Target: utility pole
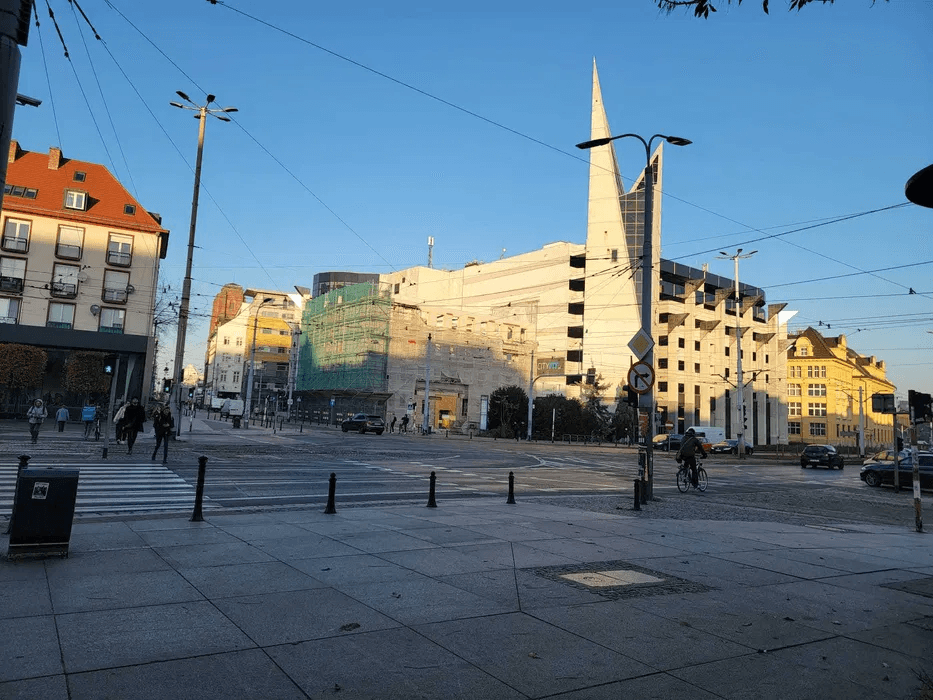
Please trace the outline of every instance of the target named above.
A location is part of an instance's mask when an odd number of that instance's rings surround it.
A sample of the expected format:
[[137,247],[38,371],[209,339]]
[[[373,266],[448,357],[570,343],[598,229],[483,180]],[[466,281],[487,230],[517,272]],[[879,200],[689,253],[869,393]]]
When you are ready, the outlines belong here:
[[426,354],[425,387],[424,410],[423,423],[422,427],[424,436],[428,434],[429,428],[430,402],[430,362],[432,350],[432,336],[429,332],[427,341]]
[[534,349],[532,349],[530,359],[531,357],[529,379],[528,403],[527,418],[527,439],[530,444],[532,437],[533,402],[533,388],[535,379],[534,375],[535,371]]

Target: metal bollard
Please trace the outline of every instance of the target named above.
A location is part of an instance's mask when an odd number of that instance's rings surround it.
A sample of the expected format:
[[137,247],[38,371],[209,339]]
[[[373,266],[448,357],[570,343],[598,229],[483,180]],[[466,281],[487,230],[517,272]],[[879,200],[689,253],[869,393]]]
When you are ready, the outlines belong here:
[[427,507],[432,508],[436,508],[437,506],[435,496],[436,475],[433,470],[430,475],[429,497]]
[[510,471],[509,474],[509,488],[508,493],[507,504],[515,504],[514,491],[514,472]]
[[634,510],[639,511],[641,510],[641,479],[634,479]]
[[192,522],[200,522],[204,521],[202,511],[203,495],[207,461],[209,457],[201,455],[198,459],[198,475],[197,480],[195,501],[193,513],[191,519]]
[[16,481],[14,487],[13,502],[8,527],[4,534],[11,534],[12,523],[15,517],[16,503],[16,495],[18,492],[18,487],[21,471],[28,467],[28,461],[32,458],[28,455],[21,455],[18,457],[19,461],[17,471]]
[[336,479],[336,473],[331,473],[329,480],[329,486],[328,499],[324,514],[336,514],[335,503]]

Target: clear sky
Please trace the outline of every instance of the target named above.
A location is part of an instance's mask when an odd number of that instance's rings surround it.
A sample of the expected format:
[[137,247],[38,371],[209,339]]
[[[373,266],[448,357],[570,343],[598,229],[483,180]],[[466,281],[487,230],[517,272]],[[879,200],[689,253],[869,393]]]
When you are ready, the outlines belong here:
[[[337,3],[176,0],[83,0],[80,5],[103,40],[98,42],[67,0],[49,0],[72,59],[67,60],[44,2],[37,3],[41,24],[24,47],[19,92],[44,100],[40,109],[18,106],[13,135],[26,150],[42,151],[59,144],[67,157],[106,164],[149,211],[159,212],[172,237],[161,280],[178,294],[184,277],[198,122],[168,104],[180,89],[200,104],[208,92],[239,110],[233,123],[207,123],[186,361],[202,367],[211,298],[225,282],[288,291],[326,270],[381,272],[427,263],[427,236],[435,236],[434,265],[443,269],[525,252],[559,240],[585,242],[587,201],[587,156],[572,146],[589,137],[592,61],[596,59],[612,131],[689,137],[693,146],[666,149],[662,227],[663,257],[732,278],[732,261],[716,259],[719,251],[758,250],[741,264],[741,280],[765,289],[768,300],[798,310],[790,329],[812,325],[828,335],[845,334],[854,350],[884,360],[901,396],[910,388],[933,393],[933,209],[911,205],[853,216],[906,203],[904,182],[933,160],[932,3],[928,0],[852,0],[788,13],[785,0],[772,0],[770,16],[753,0],[698,21],[688,12],[661,14],[651,0],[569,2],[479,0],[449,8],[432,0],[353,0]],[[631,138],[616,145],[626,187],[644,165],[643,149]]]

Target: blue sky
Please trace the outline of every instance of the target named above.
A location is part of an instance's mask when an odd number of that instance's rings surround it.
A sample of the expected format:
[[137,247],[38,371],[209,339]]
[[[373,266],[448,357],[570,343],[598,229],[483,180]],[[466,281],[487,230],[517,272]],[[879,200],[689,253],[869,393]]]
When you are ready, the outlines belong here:
[[[591,62],[597,60],[608,118],[615,133],[673,133],[693,140],[693,146],[666,149],[662,227],[663,257],[732,277],[732,262],[715,259],[719,250],[759,250],[741,265],[741,280],[764,288],[769,300],[799,311],[790,328],[830,324],[826,334],[845,333],[855,350],[885,360],[900,395],[912,388],[933,393],[933,211],[910,205],[833,223],[834,219],[905,203],[904,184],[910,175],[933,162],[931,48],[933,5],[929,0],[854,0],[788,13],[782,0],[773,0],[770,16],[753,0],[700,21],[687,12],[660,14],[651,0],[585,3],[479,1],[449,9],[423,1],[322,3],[177,0],[142,3],[125,0],[85,0],[81,5],[104,42],[95,41],[66,0],[49,0],[71,55],[68,62],[43,2],[23,55],[19,92],[44,100],[41,109],[18,107],[13,136],[29,151],[60,145],[68,157],[107,164],[148,209],[159,212],[173,236],[161,279],[180,292],[186,254],[197,131],[192,115],[168,106],[180,89],[200,103],[207,92],[239,110],[233,123],[207,123],[186,360],[201,366],[212,295],[226,282],[283,290],[310,283],[315,272],[333,270],[385,272],[427,262],[427,236],[435,236],[434,265],[450,268],[532,250],[552,241],[586,239],[587,157],[572,146],[589,137]],[[625,139],[616,148],[627,186],[643,164],[641,145]]]

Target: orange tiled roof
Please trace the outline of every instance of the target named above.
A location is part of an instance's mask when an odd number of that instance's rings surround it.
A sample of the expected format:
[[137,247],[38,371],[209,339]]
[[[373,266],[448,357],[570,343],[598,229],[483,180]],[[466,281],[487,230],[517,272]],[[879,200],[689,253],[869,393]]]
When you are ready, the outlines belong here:
[[[167,232],[103,165],[65,158],[58,149],[52,148],[48,154],[20,150],[16,141],[11,141],[6,181],[7,185],[35,188],[39,191],[35,200],[6,194],[3,199],[4,211],[47,216],[65,220],[158,234]],[[85,212],[64,208],[64,193],[67,188],[87,192],[87,207]],[[74,181],[75,171],[86,173],[84,182]],[[135,205],[135,213],[131,215],[124,213],[126,204]],[[58,167],[48,167],[57,163]]]

